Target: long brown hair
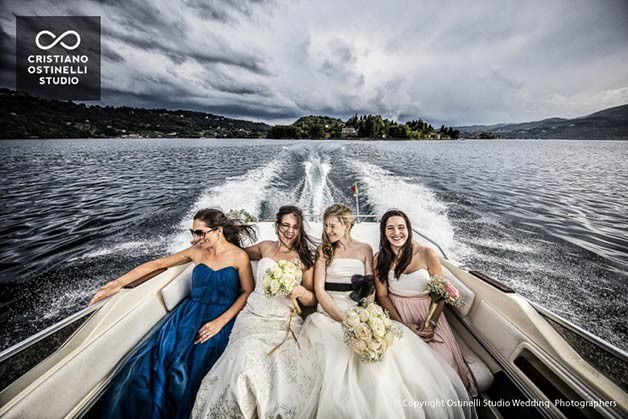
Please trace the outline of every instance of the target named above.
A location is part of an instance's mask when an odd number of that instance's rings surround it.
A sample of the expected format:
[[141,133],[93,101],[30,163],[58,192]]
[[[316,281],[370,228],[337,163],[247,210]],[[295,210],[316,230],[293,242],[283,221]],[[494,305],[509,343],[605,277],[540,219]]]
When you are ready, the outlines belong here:
[[[325,210],[323,218],[324,223],[329,217],[334,216],[338,218],[342,224],[348,227],[349,231],[355,224],[355,218],[351,210],[348,206],[341,204],[333,204]],[[335,251],[335,244],[331,243],[323,226],[321,250],[322,255],[326,260],[326,265],[329,266],[333,260]]]
[[293,248],[298,254],[301,261],[306,269],[308,269],[314,265],[314,244],[312,240],[304,230],[304,216],[302,210],[295,206],[287,205],[279,208],[274,224],[276,230],[278,230],[284,216],[292,214],[296,217],[299,225],[299,234],[294,243]]
[[[379,252],[377,260],[377,271],[379,280],[386,285],[388,278],[388,273],[396,258],[398,260],[394,270],[394,275],[397,280],[411,262],[413,253],[413,248],[412,241],[413,235],[411,223],[408,217],[403,211],[393,209],[387,211],[382,217],[380,221],[380,235]],[[404,218],[406,225],[407,235],[407,239],[401,249],[398,259],[394,253],[391,245],[386,236],[386,228],[388,219],[395,216]]]
[[203,222],[210,228],[222,228],[225,239],[229,242],[241,248],[243,247],[243,240],[247,240],[251,243],[255,243],[256,239],[256,231],[252,225],[244,224],[239,220],[237,219],[228,218],[222,211],[212,208],[199,210],[194,216],[194,220],[198,220]]

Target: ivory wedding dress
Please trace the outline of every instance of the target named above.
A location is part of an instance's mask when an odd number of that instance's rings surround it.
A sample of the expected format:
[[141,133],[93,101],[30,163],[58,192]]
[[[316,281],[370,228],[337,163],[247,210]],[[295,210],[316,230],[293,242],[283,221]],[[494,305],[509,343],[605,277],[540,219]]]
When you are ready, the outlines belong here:
[[[319,304],[318,311],[307,318],[299,337],[299,345],[307,358],[314,360],[322,376],[317,414],[318,418],[457,418],[475,417],[475,411],[468,400],[467,392],[458,375],[446,363],[435,356],[424,341],[400,323],[393,323],[403,329],[403,336],[386,352],[382,361],[370,363],[362,362],[344,341],[341,324],[330,317]],[[337,290],[343,287],[336,284],[351,284],[351,277],[355,274],[364,275],[365,266],[361,260],[346,258],[335,258],[327,269],[326,288]],[[339,310],[343,312],[357,304],[349,297],[350,291],[333,291],[328,291]]]

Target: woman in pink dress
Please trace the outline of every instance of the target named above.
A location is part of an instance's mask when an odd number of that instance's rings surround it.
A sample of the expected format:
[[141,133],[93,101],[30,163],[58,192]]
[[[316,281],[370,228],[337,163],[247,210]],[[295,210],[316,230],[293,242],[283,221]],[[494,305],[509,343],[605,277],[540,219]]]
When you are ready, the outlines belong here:
[[441,314],[445,304],[442,300],[427,327],[423,327],[432,301],[426,287],[432,275],[443,277],[442,268],[438,257],[434,250],[413,242],[411,224],[406,214],[398,210],[390,210],[385,213],[380,222],[380,249],[374,258],[377,299],[381,306],[389,311],[391,318],[404,324],[427,342],[432,350],[453,368],[461,378],[470,396],[477,396],[477,389],[474,377],[464,360],[460,348],[444,315]]

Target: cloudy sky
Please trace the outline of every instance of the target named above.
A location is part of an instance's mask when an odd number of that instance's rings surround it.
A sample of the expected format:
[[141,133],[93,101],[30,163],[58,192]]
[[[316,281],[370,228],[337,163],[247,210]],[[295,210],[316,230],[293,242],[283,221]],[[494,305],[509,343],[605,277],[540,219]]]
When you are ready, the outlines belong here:
[[0,9],[0,85],[15,88],[15,15],[101,15],[102,35],[102,104],[191,109],[272,123],[288,123],[303,115],[322,114],[345,119],[354,113],[373,113],[403,121],[420,117],[436,124],[460,125],[526,121],[554,117],[576,117],[628,102],[628,0],[579,0],[357,1],[326,0],[306,1],[261,0],[51,1],[3,0]]

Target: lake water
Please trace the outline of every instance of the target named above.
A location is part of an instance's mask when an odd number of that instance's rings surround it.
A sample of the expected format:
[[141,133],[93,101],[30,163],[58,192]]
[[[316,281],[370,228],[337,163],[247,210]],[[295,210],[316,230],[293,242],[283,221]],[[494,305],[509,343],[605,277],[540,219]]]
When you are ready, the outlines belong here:
[[228,139],[94,139],[86,140],[50,140],[0,141],[0,299],[0,348],[7,347],[84,307],[99,286],[145,261],[185,247],[192,214],[201,207],[243,208],[262,219],[271,219],[277,207],[290,202],[301,206],[309,214],[320,214],[332,202],[352,204],[351,183],[358,181],[362,212],[380,214],[392,206],[407,211],[419,229],[440,243],[450,258],[466,268],[481,271],[514,288],[519,293],[618,346],[628,350],[628,202],[628,142],[541,140],[394,142],[234,140]]

